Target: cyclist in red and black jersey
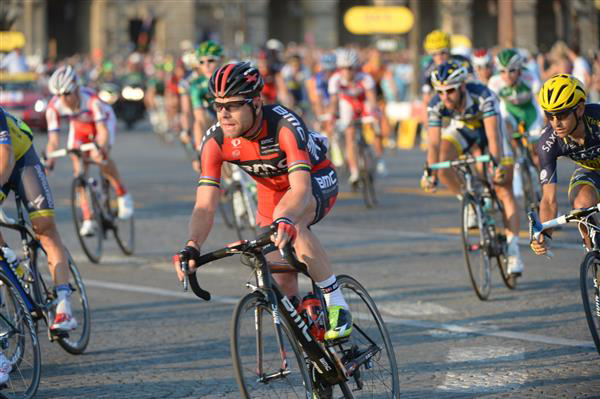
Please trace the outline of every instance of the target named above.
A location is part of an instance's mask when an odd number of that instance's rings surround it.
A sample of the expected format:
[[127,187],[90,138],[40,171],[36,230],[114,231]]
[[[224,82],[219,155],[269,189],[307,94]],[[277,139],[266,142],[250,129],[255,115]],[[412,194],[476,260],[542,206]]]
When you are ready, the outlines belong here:
[[[299,259],[307,264],[309,272],[323,292],[327,303],[331,327],[324,336],[329,340],[348,336],[352,329],[352,319],[324,249],[309,227],[322,219],[332,208],[337,198],[338,186],[336,171],[326,156],[327,148],[326,139],[316,133],[309,131],[304,122],[295,113],[280,105],[264,105],[260,95],[264,82],[258,70],[246,62],[226,64],[213,73],[209,84],[210,92],[215,97],[214,104],[218,121],[205,134],[200,152],[201,174],[196,195],[196,201],[189,225],[189,238],[185,249],[192,258],[196,258],[211,229],[220,194],[221,165],[225,162],[237,164],[256,180],[258,191],[258,207],[257,222],[262,227],[277,224],[277,235],[273,237],[274,244],[281,249],[289,242],[293,243]],[[297,276],[285,273],[274,275],[285,294],[289,297],[298,295]],[[184,279],[176,258],[174,263],[179,279]],[[190,270],[195,270],[195,262],[190,262]]]

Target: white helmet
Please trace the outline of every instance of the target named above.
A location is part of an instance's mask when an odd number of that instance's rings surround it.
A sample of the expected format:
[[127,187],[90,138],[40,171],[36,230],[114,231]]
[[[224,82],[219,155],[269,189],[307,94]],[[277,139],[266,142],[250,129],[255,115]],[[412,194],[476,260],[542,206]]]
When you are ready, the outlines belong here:
[[69,65],[65,65],[58,68],[52,75],[48,83],[50,92],[55,95],[61,95],[72,91],[77,88],[79,84],[79,80],[77,75],[73,67]]
[[360,62],[358,54],[355,49],[341,49],[337,51],[336,59],[337,63],[337,67],[341,68],[350,67],[354,67],[352,68],[358,67]]

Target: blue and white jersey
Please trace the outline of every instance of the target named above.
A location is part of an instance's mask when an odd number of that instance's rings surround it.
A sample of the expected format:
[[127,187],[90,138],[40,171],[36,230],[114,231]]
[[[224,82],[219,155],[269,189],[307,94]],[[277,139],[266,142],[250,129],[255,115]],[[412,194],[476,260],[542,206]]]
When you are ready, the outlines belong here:
[[443,118],[457,121],[472,129],[476,129],[482,127],[482,122],[485,118],[499,115],[499,101],[495,93],[483,84],[474,82],[466,83],[466,103],[464,111],[460,112],[446,108],[438,93],[430,101],[427,108],[428,116],[428,123],[430,127],[441,127]]

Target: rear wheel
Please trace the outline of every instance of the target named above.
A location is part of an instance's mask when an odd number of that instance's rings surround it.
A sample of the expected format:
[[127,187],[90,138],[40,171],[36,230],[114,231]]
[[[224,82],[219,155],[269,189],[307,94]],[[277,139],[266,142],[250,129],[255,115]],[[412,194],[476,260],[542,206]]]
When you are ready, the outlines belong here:
[[[63,335],[59,335],[58,342],[63,349],[72,354],[80,354],[84,352],[88,344],[91,331],[91,317],[88,299],[84,283],[75,262],[67,250],[69,269],[69,278],[68,283],[71,288],[70,300],[72,315],[77,320],[77,327],[73,330]],[[48,266],[47,258],[45,254],[42,250],[38,250],[35,257],[31,257],[37,266],[31,269],[36,270],[38,284],[33,284],[36,300],[41,304],[48,305],[48,321],[50,324],[54,321],[55,311],[54,306],[50,305],[56,299],[56,294],[53,288],[54,286]]]
[[[231,350],[234,369],[241,396],[245,398],[306,398],[311,396],[311,382],[302,351],[287,322],[284,318],[280,317],[284,350],[282,354],[277,342],[275,326],[271,309],[261,293],[254,292],[242,298],[234,311],[231,327]],[[281,358],[285,355],[285,363]]]
[[473,197],[469,195],[465,195],[463,199],[461,217],[461,226],[464,256],[471,283],[479,299],[486,300],[489,296],[491,289],[491,271],[489,249],[489,238],[482,217],[482,208]]
[[5,273],[0,272],[0,352],[11,364],[11,369],[8,380],[4,385],[0,385],[0,397],[12,399],[32,398],[36,393],[40,381],[41,367],[41,359],[39,343],[34,322],[16,286]]
[[107,204],[107,209],[109,210],[112,221],[112,228],[116,241],[122,252],[126,255],[132,255],[135,247],[135,227],[133,214],[129,219],[120,219],[118,216],[118,203],[116,191],[110,183],[105,179],[103,179],[103,189],[108,193]]
[[523,192],[524,208],[526,212],[533,210],[539,211],[539,200],[540,200],[535,179],[536,177],[531,174],[535,169],[529,160],[524,160],[526,161],[522,162],[519,169],[521,174],[523,187]]
[[[90,261],[94,263],[98,263],[102,255],[103,227],[100,205],[98,202],[92,187],[79,176],[73,180],[71,191],[71,207],[73,219],[77,236],[84,252]],[[81,229],[85,219],[92,221],[95,225],[95,232],[86,235],[82,233]]]
[[588,326],[594,343],[599,354],[600,354],[600,258],[598,252],[593,251],[587,254],[582,263],[580,269],[580,285],[582,300]]

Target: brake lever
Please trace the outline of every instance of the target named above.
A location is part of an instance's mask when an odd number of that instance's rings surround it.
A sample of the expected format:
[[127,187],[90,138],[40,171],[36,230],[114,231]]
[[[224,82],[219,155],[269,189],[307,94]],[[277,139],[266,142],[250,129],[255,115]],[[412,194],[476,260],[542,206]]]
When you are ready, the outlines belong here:
[[189,269],[188,260],[186,259],[184,260],[180,260],[180,267],[181,269],[184,273],[184,280],[182,281],[183,289],[184,292],[188,291],[189,281]]

